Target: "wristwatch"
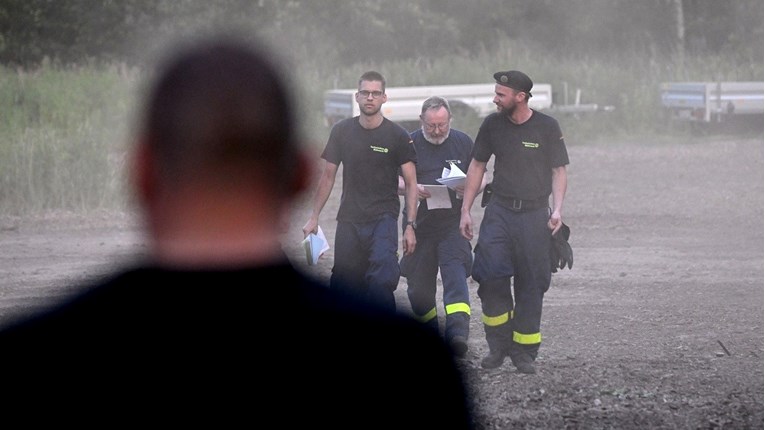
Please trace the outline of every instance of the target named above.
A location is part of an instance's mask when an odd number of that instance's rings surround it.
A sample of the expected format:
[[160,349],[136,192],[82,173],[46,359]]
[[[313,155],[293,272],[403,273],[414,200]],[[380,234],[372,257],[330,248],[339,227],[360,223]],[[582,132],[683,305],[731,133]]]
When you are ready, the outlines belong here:
[[405,227],[408,225],[411,225],[414,230],[416,231],[417,227],[417,225],[416,221],[407,221]]

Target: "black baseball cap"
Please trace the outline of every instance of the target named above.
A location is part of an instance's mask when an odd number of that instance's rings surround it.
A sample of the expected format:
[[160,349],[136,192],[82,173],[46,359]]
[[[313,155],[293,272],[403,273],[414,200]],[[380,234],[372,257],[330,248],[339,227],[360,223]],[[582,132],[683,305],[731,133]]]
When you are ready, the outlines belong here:
[[493,76],[496,81],[496,83],[513,89],[527,93],[528,97],[532,97],[531,90],[533,86],[533,82],[525,73],[515,70],[511,70],[509,71],[504,71],[496,72]]

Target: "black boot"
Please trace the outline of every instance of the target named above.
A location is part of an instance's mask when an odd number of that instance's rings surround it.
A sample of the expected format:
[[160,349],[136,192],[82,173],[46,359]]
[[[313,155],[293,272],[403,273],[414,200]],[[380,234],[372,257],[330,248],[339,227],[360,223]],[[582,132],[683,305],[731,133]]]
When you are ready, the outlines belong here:
[[507,354],[504,350],[490,350],[489,354],[481,361],[481,367],[485,369],[492,369],[500,367],[502,365]]
[[465,357],[468,350],[468,346],[467,342],[469,331],[470,318],[468,314],[460,312],[459,313],[451,314],[446,316],[445,327],[445,335],[456,357],[461,358]]
[[521,358],[512,360],[516,368],[519,373],[528,374],[536,374],[536,369],[533,361],[529,359]]
[[528,374],[536,374],[536,369],[534,363],[536,356],[536,350],[532,349],[528,350],[514,343],[513,343],[510,349],[509,355],[513,364],[519,373]]
[[467,340],[464,336],[454,336],[448,341],[453,351],[454,355],[458,358],[464,358],[466,354],[468,349]]

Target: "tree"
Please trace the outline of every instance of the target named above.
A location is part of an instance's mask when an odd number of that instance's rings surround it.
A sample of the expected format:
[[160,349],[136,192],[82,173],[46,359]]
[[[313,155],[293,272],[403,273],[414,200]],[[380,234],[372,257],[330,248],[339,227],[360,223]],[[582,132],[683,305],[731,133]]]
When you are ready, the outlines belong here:
[[611,57],[624,54],[681,55],[686,51],[698,54],[716,53],[733,49],[755,59],[762,59],[763,5],[759,0],[724,2],[717,0],[534,0],[473,0],[468,6],[461,0],[279,0],[3,0],[0,4],[0,63],[33,66],[46,57],[65,64],[89,61],[122,61],[139,64],[162,41],[193,36],[205,31],[240,28],[266,36],[283,49],[339,66],[372,59],[376,61],[403,60],[454,54],[467,55],[478,50],[495,50],[498,40],[511,39],[543,55],[566,56]]

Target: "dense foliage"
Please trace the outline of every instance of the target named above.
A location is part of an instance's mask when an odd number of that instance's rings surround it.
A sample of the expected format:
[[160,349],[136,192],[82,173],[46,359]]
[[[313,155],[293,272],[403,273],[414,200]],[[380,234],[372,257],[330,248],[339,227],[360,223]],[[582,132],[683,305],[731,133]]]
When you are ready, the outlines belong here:
[[609,56],[627,51],[637,54],[666,54],[682,49],[695,55],[742,49],[762,63],[763,5],[759,0],[720,1],[704,0],[473,0],[468,5],[462,0],[390,0],[383,2],[368,0],[51,0],[3,0],[0,4],[0,63],[31,66],[48,57],[63,63],[80,63],[87,60],[142,62],[153,41],[169,37],[195,34],[202,29],[241,28],[267,35],[300,55],[310,55],[330,63],[350,65],[364,58],[391,60],[437,57],[456,52],[467,54],[483,49],[492,50],[505,38],[531,44],[547,55]]

